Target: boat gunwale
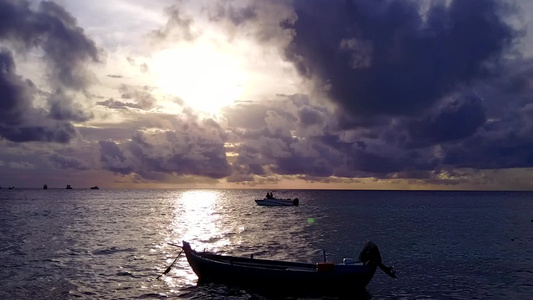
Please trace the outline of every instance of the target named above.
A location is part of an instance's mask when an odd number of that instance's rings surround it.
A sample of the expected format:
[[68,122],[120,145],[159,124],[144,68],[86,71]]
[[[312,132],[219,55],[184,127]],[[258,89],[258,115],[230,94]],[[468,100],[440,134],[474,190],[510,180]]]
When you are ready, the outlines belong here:
[[309,263],[250,258],[218,254],[206,251],[198,252],[191,248],[189,242],[183,241],[183,247],[187,260],[193,271],[198,277],[198,284],[215,283],[245,288],[266,293],[277,293],[271,289],[275,286],[282,290],[284,295],[310,296],[345,295],[351,295],[363,292],[374,276],[377,266],[373,263],[349,265],[326,262],[326,268],[319,268],[319,263]]
[[[227,255],[223,255],[205,251],[199,253],[191,248],[184,251],[186,255],[192,255],[200,259],[214,263],[224,264],[228,266],[242,267],[260,269],[266,269],[279,271],[308,272],[323,273],[317,269],[318,264],[323,262],[311,263],[264,259],[260,259]],[[336,264],[332,262],[324,262],[334,265],[335,271],[338,273],[351,274],[349,273],[360,274],[371,273],[373,268],[372,266],[366,265],[361,262],[347,265],[338,263]]]

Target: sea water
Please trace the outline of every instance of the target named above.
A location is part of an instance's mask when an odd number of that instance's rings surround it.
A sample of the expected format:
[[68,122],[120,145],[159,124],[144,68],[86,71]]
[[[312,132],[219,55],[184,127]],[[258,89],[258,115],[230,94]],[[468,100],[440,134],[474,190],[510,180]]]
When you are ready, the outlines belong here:
[[276,190],[273,195],[284,198],[299,198],[300,206],[282,207],[265,207],[256,205],[254,199],[264,198],[265,190],[101,190],[71,189],[0,189],[0,299],[267,299],[271,296],[220,285],[196,285],[197,278],[182,254],[168,273],[158,278],[180,253],[180,248],[171,245],[188,241],[194,249],[212,251],[224,254],[269,259],[309,262],[323,261],[325,252],[327,260],[339,263],[345,258],[356,259],[365,242],[370,240],[378,245],[384,263],[395,267],[398,279],[392,279],[378,269],[363,295],[364,299],[533,299],[533,192],[474,192]]

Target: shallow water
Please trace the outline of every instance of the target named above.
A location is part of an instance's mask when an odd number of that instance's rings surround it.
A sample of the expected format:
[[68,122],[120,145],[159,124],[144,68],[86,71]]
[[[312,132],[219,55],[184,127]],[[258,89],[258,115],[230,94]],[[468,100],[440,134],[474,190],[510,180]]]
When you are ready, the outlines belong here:
[[312,191],[306,190],[275,191],[275,195],[285,198],[300,198],[300,207],[264,207],[256,205],[253,199],[263,197],[266,191],[250,190],[125,190],[1,189],[0,198],[0,299],[267,299],[272,297],[220,285],[196,286],[196,277],[182,256],[168,274],[156,279],[173,261],[180,249],[167,244],[188,240],[195,249],[260,258],[310,262],[322,261],[325,249],[329,260],[340,262],[345,257],[356,258],[366,240],[372,240],[379,246],[384,263],[396,267],[398,279],[393,279],[378,270],[362,296],[373,299],[529,299],[533,292],[533,193],[517,192]]

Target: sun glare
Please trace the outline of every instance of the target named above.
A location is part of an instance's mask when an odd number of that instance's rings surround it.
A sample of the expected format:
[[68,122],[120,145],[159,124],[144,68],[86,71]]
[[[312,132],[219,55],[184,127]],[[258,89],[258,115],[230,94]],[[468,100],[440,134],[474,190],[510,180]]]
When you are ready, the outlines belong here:
[[173,95],[182,99],[186,105],[196,110],[212,113],[216,113],[220,108],[232,104],[241,97],[246,78],[241,62],[238,57],[229,53],[219,51],[208,45],[195,45],[183,48],[167,49],[158,53],[154,58],[152,69],[156,75],[156,83],[163,93]]

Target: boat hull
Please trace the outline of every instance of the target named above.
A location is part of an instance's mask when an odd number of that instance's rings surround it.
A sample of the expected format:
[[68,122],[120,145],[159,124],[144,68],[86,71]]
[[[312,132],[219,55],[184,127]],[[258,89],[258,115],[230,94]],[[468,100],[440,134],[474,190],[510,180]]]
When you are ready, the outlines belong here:
[[275,199],[270,199],[264,198],[266,199],[256,199],[255,201],[258,205],[263,206],[298,206],[299,202],[297,198],[293,199],[281,199],[273,198]]
[[264,291],[283,291],[288,294],[303,295],[344,295],[363,291],[373,277],[377,267],[373,264],[363,265],[336,265],[330,264],[328,268],[321,268],[318,264],[298,263],[216,255],[211,253],[193,251],[187,242],[183,242],[183,248],[190,266],[198,277],[198,283],[219,283],[242,287],[246,287]]

